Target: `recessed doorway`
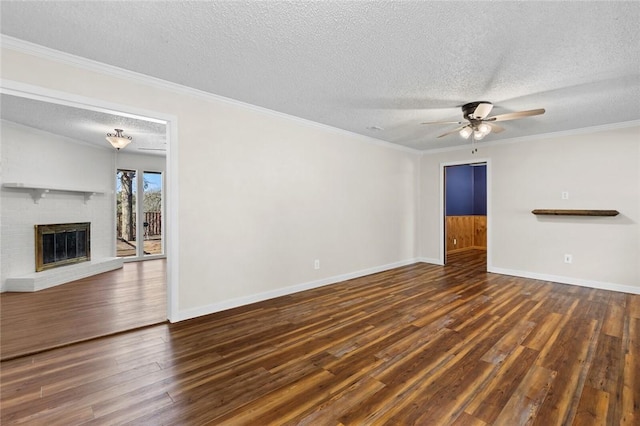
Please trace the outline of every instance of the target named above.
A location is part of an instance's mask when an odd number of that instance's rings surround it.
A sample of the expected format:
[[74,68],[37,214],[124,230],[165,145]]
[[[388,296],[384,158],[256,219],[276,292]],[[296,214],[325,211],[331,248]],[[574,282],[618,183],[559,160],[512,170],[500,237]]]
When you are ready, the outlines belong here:
[[487,271],[488,235],[488,165],[487,161],[444,163],[441,168],[442,188],[442,246],[443,264],[461,266]]
[[[1,294],[3,333],[2,358],[40,351],[74,342],[135,328],[176,318],[177,308],[176,274],[177,258],[162,258],[165,252],[165,239],[175,245],[177,227],[172,226],[176,208],[170,206],[179,189],[168,178],[177,170],[175,157],[170,158],[171,141],[177,137],[175,117],[146,111],[37,87],[5,82],[0,91],[3,98],[3,119],[16,123],[14,127],[25,133],[49,136],[57,143],[69,145],[69,159],[79,149],[86,156],[78,160],[86,164],[99,164],[93,180],[101,179],[100,192],[77,209],[81,214],[92,215],[92,240],[99,244],[96,254],[102,257],[113,257],[116,252],[113,242],[109,245],[100,242],[113,239],[116,223],[114,212],[115,169],[132,169],[131,162],[144,163],[140,167],[141,186],[145,185],[144,180],[161,180],[162,184],[156,201],[161,203],[161,209],[150,204],[148,209],[140,202],[140,216],[148,212],[162,214],[165,207],[168,213],[159,219],[163,222],[154,228],[155,235],[145,232],[144,220],[139,228],[140,236],[136,241],[154,240],[159,248],[157,253],[142,254],[149,261],[128,263],[121,269],[93,276],[34,293],[5,293]],[[167,166],[158,167],[143,154],[125,150],[114,152],[105,140],[106,133],[124,122],[133,131],[132,121],[146,121],[162,125],[163,131],[162,139],[166,156],[161,162]],[[24,111],[43,110],[58,114],[70,114],[74,117],[91,119],[82,120],[83,126],[71,127],[68,119],[52,120],[22,121],[17,114],[5,117],[13,109],[4,107],[10,103],[30,107],[14,108],[17,112]],[[63,191],[37,203],[28,203],[29,208],[46,208],[55,201],[58,210],[65,205],[62,198],[67,194]],[[18,324],[11,330],[29,344],[20,348],[18,340],[7,343],[10,336],[5,325]],[[24,307],[38,307],[43,317],[26,316]],[[110,117],[105,128],[96,129],[95,118]],[[73,177],[66,174],[59,176],[54,173],[52,177],[59,180]],[[135,137],[140,141],[147,128],[142,128]],[[95,137],[86,138],[79,136],[87,132],[95,132]],[[97,315],[87,315],[87,306],[95,309]],[[3,267],[3,273],[26,273],[21,271],[11,271]],[[72,326],[63,326],[53,320],[63,320]],[[61,329],[61,333],[51,333],[51,328]],[[165,193],[164,187],[168,183],[172,190]],[[76,185],[90,185],[80,179]],[[59,132],[59,122],[67,126]],[[78,135],[63,133],[77,130]],[[43,127],[45,122],[51,123],[51,128]],[[36,143],[41,138],[30,138]],[[39,118],[43,114],[30,114]]]

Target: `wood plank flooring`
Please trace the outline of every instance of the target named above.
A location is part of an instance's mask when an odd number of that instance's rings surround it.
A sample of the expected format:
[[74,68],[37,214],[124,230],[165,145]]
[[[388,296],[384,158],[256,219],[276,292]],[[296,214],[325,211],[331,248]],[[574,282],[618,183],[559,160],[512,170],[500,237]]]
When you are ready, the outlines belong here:
[[468,249],[446,254],[446,265],[463,268],[469,273],[487,272],[487,255],[486,250],[476,249]]
[[425,264],[412,265],[175,324],[161,324],[1,363],[1,424],[27,424],[256,425],[407,425],[640,425],[640,296],[491,274],[458,266],[454,263],[444,267]]
[[157,259],[140,262],[125,263],[123,268],[33,293],[0,293],[0,359],[4,360],[89,339],[143,326],[165,322],[167,317],[166,310],[166,259]]

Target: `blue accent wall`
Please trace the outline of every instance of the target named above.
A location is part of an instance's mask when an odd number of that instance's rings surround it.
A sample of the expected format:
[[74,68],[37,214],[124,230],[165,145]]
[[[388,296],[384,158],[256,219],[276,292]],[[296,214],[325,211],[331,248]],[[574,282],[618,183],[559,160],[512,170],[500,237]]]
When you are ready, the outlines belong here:
[[465,165],[459,166],[451,166],[446,168],[446,216],[452,216],[472,215],[473,210],[473,171],[471,166]]
[[472,167],[474,175],[473,180],[474,189],[473,194],[473,214],[486,216],[487,212],[487,198],[486,175],[486,165],[478,166]]
[[459,166],[450,166],[445,168],[446,190],[446,195],[445,203],[447,216],[486,215],[486,165],[479,166],[461,165]]

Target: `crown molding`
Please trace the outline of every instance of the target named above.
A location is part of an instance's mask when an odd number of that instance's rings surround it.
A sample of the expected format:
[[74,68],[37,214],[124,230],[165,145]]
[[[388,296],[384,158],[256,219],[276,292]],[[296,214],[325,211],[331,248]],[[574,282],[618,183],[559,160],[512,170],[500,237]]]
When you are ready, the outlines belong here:
[[[347,136],[375,145],[413,154],[432,154],[469,149],[469,144],[460,145],[452,147],[429,149],[416,149],[374,138],[288,114],[244,102],[161,79],[64,52],[2,34],[0,34],[0,47],[12,50],[45,59],[99,73],[183,95],[191,96],[210,101],[220,102],[252,110],[260,113],[290,120],[304,125]],[[480,142],[477,147],[485,147],[524,142],[535,140],[584,134],[636,126],[640,126],[640,120],[629,121],[567,130],[491,141]]]
[[7,49],[72,66],[160,89],[209,101],[226,103],[238,107],[244,108],[264,114],[297,122],[306,126],[318,128],[323,130],[357,139],[374,145],[414,154],[419,154],[423,151],[374,138],[288,114],[207,92],[140,73],[128,70],[57,50],[2,34],[0,34],[0,46]]

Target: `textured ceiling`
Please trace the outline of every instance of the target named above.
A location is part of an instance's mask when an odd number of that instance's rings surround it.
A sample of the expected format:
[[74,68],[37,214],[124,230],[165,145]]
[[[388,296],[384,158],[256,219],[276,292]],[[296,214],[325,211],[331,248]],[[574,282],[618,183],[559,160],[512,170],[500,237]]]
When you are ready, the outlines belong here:
[[456,134],[437,140],[436,136],[456,126],[419,124],[424,121],[461,119],[460,105],[472,101],[491,101],[495,106],[491,115],[545,107],[547,114],[504,123],[505,132],[488,136],[485,140],[499,140],[640,119],[640,2],[544,2],[300,1],[149,2],[67,1],[23,2],[1,1],[1,30],[3,34],[209,92],[417,149],[431,149],[467,143]]
[[132,142],[125,148],[127,152],[141,153],[164,156],[166,147],[166,125],[158,123],[62,105],[3,94],[0,97],[0,118],[51,133],[68,137],[76,140],[110,149],[111,145],[105,139],[107,133],[114,133],[115,128],[124,129],[124,134],[132,137]]

